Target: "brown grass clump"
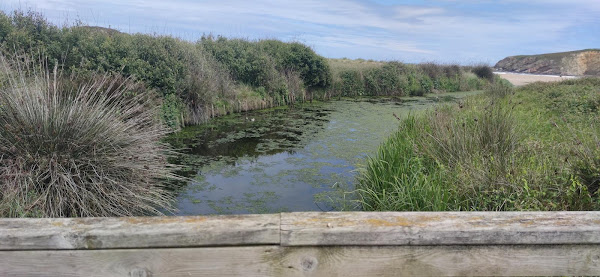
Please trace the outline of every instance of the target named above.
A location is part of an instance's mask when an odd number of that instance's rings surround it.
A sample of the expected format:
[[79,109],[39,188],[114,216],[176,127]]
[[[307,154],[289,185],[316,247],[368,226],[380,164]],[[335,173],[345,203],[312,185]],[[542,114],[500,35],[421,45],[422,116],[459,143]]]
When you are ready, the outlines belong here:
[[147,92],[137,93],[131,89],[136,86],[132,81],[107,75],[94,77],[85,82],[76,82],[60,76],[55,70],[53,74],[43,70],[25,70],[21,63],[15,63],[0,55],[1,78],[0,98],[0,217],[35,216],[50,217],[101,216],[121,216],[159,214],[169,210],[172,198],[162,185],[161,179],[173,176],[166,160],[170,149],[159,141],[168,131],[160,122]]

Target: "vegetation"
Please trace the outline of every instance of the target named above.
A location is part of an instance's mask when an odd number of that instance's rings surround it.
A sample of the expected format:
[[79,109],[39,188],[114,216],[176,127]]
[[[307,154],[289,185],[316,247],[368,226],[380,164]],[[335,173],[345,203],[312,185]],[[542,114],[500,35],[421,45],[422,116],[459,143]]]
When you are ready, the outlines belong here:
[[233,112],[271,107],[320,98],[329,98],[337,96],[378,95],[422,95],[426,93],[441,91],[449,92],[481,89],[487,82],[473,74],[467,69],[455,65],[441,66],[431,64],[413,65],[391,62],[328,60],[318,55],[310,48],[297,42],[287,43],[275,40],[252,41],[210,36],[203,36],[196,44],[168,36],[137,34],[132,35],[106,28],[85,26],[80,23],[60,28],[50,24],[40,13],[17,11],[10,15],[0,12],[0,48],[9,53],[20,52],[47,58],[50,67],[58,65],[68,73],[73,72],[84,75],[92,75],[96,73],[115,73],[134,78],[160,92],[163,103],[162,111],[164,120],[173,127],[183,124],[196,124],[212,117]]
[[326,60],[306,46],[299,43],[286,43],[275,40],[263,40],[255,42],[239,39],[229,39],[222,37],[215,38],[211,36],[205,36],[198,43],[199,47],[213,56],[227,68],[236,80],[253,87],[263,101],[267,102],[267,106],[292,104],[298,100],[306,100],[306,92],[318,88],[325,88],[329,85],[331,77],[329,67]]
[[471,98],[457,105],[440,107],[422,116],[412,116],[402,121],[399,130],[381,146],[376,157],[369,159],[366,169],[360,177],[357,191],[365,210],[396,210],[429,211],[462,210],[492,211],[525,210],[596,210],[600,208],[599,190],[600,180],[600,130],[599,119],[600,95],[600,79],[566,80],[560,83],[537,83],[515,89],[499,82],[488,89],[487,93]]
[[[456,65],[440,65],[432,63],[427,63],[415,65],[396,62],[379,62],[360,60],[353,61],[345,59],[330,60],[333,74],[333,81],[331,89],[326,92],[326,97],[347,96],[421,96],[427,93],[467,91],[482,89],[494,79],[487,76],[478,76],[478,67],[473,69]],[[487,69],[491,72],[491,68],[483,66],[480,68]]]
[[19,52],[46,57],[50,67],[58,65],[66,71],[86,75],[105,72],[122,74],[144,82],[148,87],[159,91],[163,99],[163,117],[172,126],[184,123],[194,124],[215,116],[232,112],[293,103],[298,99],[304,99],[304,91],[329,86],[330,72],[326,60],[307,47],[299,43],[285,43],[273,40],[266,40],[253,42],[245,40],[231,40],[206,36],[195,44],[168,36],[138,34],[130,35],[110,29],[84,26],[78,23],[73,26],[60,28],[48,23],[42,15],[32,12],[17,11],[10,15],[0,12],[0,47],[10,53]]
[[485,79],[492,81],[494,80],[494,76],[493,69],[488,66],[484,65],[478,65],[480,66],[475,66],[471,68],[471,70],[477,77]]
[[117,216],[158,214],[170,208],[171,198],[161,184],[161,179],[171,175],[167,161],[168,147],[159,141],[168,130],[161,123],[157,115],[157,110],[150,93],[139,89],[138,84],[118,76],[90,76],[87,81],[69,76],[62,76],[56,71],[52,74],[21,62],[11,62],[0,55],[1,80],[0,93],[0,174],[0,217],[31,216],[54,217],[81,216]]
[[[159,142],[163,135],[182,125],[202,122],[212,117],[235,112],[266,108],[320,98],[326,99],[337,96],[380,95],[422,95],[429,92],[474,90],[482,88],[491,82],[476,71],[454,65],[443,66],[432,64],[411,65],[394,62],[353,61],[349,63],[329,61],[301,43],[272,40],[253,41],[206,36],[194,43],[167,36],[123,33],[107,28],[85,26],[80,23],[62,27],[54,26],[39,13],[16,11],[9,15],[0,11],[0,54],[4,71],[0,78],[0,216],[94,216],[156,214],[169,209],[170,196],[161,185],[160,179],[172,177],[166,160],[170,149]],[[30,60],[39,60],[43,66],[38,66]]]

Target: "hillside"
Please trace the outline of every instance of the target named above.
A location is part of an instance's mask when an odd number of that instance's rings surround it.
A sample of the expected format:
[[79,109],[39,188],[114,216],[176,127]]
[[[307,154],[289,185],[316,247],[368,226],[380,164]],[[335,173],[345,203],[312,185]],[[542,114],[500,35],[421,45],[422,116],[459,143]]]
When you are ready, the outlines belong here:
[[576,51],[555,53],[536,55],[529,55],[511,56],[503,59],[494,66],[496,70],[503,71],[542,74],[565,75],[600,75],[600,49],[587,49]]

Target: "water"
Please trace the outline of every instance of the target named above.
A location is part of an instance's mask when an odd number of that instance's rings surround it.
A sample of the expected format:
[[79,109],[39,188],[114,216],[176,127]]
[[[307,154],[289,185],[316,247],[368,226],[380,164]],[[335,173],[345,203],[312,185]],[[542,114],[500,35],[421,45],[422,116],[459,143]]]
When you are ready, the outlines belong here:
[[177,199],[179,215],[262,213],[289,211],[329,211],[335,209],[353,209],[352,194],[344,193],[352,190],[356,174],[367,156],[375,154],[380,143],[396,129],[400,118],[440,102],[453,101],[475,92],[441,94],[429,97],[389,98],[370,98],[332,101],[237,114],[215,119],[206,124],[186,128],[170,137],[169,142],[184,153],[174,162],[184,166],[183,174],[193,180],[181,187]]

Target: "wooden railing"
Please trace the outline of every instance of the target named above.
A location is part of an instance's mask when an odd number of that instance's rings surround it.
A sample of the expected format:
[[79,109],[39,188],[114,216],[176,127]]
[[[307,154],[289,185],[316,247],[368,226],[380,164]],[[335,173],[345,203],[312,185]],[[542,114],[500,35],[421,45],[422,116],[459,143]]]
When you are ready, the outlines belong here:
[[351,212],[327,213],[307,213],[303,212],[259,215],[171,217],[36,219],[0,219],[0,276],[232,276],[450,276],[465,275],[488,276],[530,276],[600,275],[600,212],[399,212],[373,213]]

